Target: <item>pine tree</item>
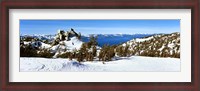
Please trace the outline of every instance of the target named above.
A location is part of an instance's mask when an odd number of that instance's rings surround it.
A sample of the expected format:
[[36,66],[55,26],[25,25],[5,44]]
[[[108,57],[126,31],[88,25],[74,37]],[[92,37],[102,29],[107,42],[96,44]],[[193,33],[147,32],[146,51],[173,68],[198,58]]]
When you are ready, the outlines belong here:
[[97,51],[96,46],[93,46],[92,49],[92,54],[95,58]]
[[123,46],[119,46],[116,48],[116,52],[118,56],[122,57],[123,55]]
[[38,57],[39,55],[37,53],[38,50],[31,48],[33,47],[29,44],[30,45],[20,45],[20,57]]
[[124,57],[129,56],[130,52],[129,49],[129,45],[127,43],[123,51],[123,55]]
[[77,55],[77,60],[79,63],[83,61],[83,58],[82,51],[79,51]]
[[94,57],[92,53],[93,52],[89,52],[88,56],[89,54],[89,61],[93,61]]
[[94,35],[90,35],[90,39],[88,43],[88,48],[91,48],[91,46],[95,46],[98,45],[97,40],[97,35],[95,38]]
[[101,49],[99,53],[99,57],[98,55],[99,61],[102,61],[103,57],[103,50]]
[[68,57],[71,61],[73,57],[73,53],[69,52],[69,55]]

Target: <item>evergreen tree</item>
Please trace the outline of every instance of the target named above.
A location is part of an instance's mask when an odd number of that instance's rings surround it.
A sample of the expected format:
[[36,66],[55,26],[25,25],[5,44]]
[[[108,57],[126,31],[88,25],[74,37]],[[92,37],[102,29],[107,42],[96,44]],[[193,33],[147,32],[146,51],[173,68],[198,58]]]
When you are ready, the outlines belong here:
[[115,55],[115,46],[104,45],[101,50],[100,49],[99,56],[98,57],[100,61],[111,61],[112,59]]
[[95,58],[97,51],[96,46],[93,46],[92,49],[92,54]]
[[130,46],[126,44],[126,45],[123,51],[123,56],[126,57],[130,55],[129,47]]
[[83,54],[81,50],[77,53],[77,60],[79,63],[83,61],[83,55],[81,54]]
[[38,57],[37,51],[39,50],[37,50],[32,48],[31,44],[27,45],[20,45],[20,57]]
[[101,49],[99,53],[99,57],[98,55],[99,61],[102,61],[103,57],[103,50]]
[[97,40],[97,36],[95,37],[94,35],[90,35],[90,41],[88,43],[88,48],[91,48],[91,46],[97,46],[98,45]]

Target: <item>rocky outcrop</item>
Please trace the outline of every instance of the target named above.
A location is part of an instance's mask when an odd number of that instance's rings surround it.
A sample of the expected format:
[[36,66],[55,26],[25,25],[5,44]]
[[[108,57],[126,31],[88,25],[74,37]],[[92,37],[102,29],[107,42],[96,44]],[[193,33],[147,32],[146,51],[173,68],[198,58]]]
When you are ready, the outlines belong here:
[[55,35],[55,39],[52,44],[52,45],[56,45],[57,44],[61,41],[65,41],[63,40],[69,41],[71,37],[77,37],[79,40],[81,36],[80,32],[79,34],[74,31],[75,30],[71,28],[71,30],[70,31],[66,31],[66,32],[63,30],[58,30],[58,32],[56,36]]
[[74,31],[75,30],[71,28],[71,30],[66,32],[65,34],[66,36],[66,40],[69,40],[70,37],[76,36],[78,38],[80,36],[80,32],[79,34]]

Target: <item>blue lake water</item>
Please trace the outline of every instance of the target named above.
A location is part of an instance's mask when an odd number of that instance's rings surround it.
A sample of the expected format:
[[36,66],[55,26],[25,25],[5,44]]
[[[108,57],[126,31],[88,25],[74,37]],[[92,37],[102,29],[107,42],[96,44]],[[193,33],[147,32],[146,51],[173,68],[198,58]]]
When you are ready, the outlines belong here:
[[[97,39],[98,45],[102,47],[102,46],[106,44],[109,45],[118,45],[126,42],[133,39],[138,38],[142,38],[153,35],[154,34],[136,34],[132,35],[124,34],[122,35],[97,35]],[[82,36],[82,38],[81,38],[83,42],[88,42],[89,41],[89,37]]]

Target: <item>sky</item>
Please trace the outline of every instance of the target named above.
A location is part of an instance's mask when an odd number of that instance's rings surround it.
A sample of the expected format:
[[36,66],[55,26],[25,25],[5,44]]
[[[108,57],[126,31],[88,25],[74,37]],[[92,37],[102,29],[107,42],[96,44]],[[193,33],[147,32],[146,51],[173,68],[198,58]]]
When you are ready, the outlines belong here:
[[46,34],[44,35],[52,34],[56,34],[59,29],[67,31],[71,29],[72,27],[76,32],[80,32],[82,35],[95,34],[135,34],[139,33],[146,34],[161,33],[165,33],[180,32],[180,20],[20,20],[20,34],[27,34],[31,35],[36,34]]

